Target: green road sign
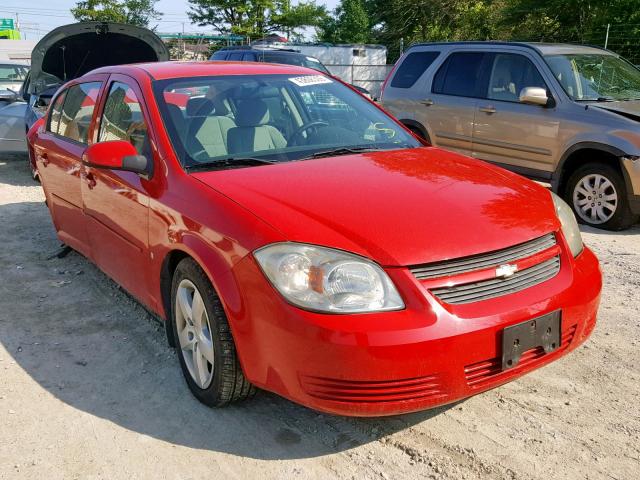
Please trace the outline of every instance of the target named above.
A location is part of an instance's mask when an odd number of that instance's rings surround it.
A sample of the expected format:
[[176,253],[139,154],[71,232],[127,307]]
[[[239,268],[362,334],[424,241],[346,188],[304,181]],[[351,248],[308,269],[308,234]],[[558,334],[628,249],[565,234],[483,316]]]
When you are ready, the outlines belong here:
[[10,18],[0,18],[0,30],[6,30],[4,29],[13,30],[14,28],[14,20]]

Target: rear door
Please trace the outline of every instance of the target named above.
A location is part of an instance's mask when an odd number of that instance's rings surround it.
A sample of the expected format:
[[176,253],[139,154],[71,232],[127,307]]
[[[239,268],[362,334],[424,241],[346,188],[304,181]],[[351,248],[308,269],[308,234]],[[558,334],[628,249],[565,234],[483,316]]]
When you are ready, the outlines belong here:
[[549,178],[554,169],[554,159],[560,157],[559,121],[555,108],[519,103],[519,94],[524,87],[540,87],[546,89],[548,96],[553,95],[533,59],[525,53],[507,52],[497,52],[490,55],[488,82],[476,109],[473,137],[473,155],[478,158],[501,164],[513,170],[536,177]]
[[87,146],[98,96],[107,75],[94,75],[79,83],[69,86],[55,97],[44,131],[39,136],[34,148],[38,169],[47,197],[56,229],[62,241],[85,255],[90,257],[90,250],[87,237],[83,212],[80,178],[82,154]]
[[[148,266],[148,216],[149,198],[148,189],[153,183],[132,172],[92,168],[84,165],[84,180],[82,184],[82,194],[87,222],[87,230],[94,260],[104,271],[127,290],[146,304],[151,304],[147,280]],[[95,136],[97,142],[123,140],[132,143],[140,154],[146,156],[153,161],[148,124],[148,116],[141,101],[142,95],[136,81],[124,75],[111,75],[106,89],[96,129]]]
[[431,94],[422,101],[424,116],[424,124],[428,125],[432,141],[436,145],[468,155],[472,154],[473,124],[485,66],[486,54],[482,52],[454,51],[447,58],[435,74],[431,87]]

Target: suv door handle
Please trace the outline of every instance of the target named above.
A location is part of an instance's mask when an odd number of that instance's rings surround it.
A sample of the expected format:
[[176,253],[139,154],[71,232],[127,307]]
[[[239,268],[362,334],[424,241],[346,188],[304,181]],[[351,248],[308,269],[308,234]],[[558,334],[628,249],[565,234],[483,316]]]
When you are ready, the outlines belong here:
[[433,100],[431,99],[423,99],[425,100],[421,100],[420,103],[426,106],[430,106],[434,104]]
[[479,109],[480,111],[485,113],[490,114],[496,113],[496,108],[492,106],[488,105],[490,106],[480,107]]

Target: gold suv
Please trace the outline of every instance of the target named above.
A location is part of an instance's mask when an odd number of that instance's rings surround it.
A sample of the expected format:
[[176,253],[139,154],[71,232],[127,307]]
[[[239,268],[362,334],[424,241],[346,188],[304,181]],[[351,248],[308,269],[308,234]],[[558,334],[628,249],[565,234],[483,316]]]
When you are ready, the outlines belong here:
[[547,182],[570,204],[580,222],[596,227],[614,230],[627,228],[637,221],[640,210],[640,70],[619,56],[607,50],[577,45],[489,42],[420,43],[412,46],[397,63],[387,79],[381,97],[383,105],[415,133],[425,138],[434,145],[498,164],[528,177]]

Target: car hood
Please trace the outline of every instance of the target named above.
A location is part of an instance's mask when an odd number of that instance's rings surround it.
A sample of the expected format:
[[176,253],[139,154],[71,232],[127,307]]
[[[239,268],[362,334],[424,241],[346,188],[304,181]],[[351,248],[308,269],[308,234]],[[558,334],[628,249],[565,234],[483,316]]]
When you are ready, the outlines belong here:
[[407,150],[379,152],[237,169],[194,173],[194,177],[237,202],[281,232],[284,240],[324,245],[353,252],[369,257],[386,266],[414,265],[492,251],[527,241],[557,229],[559,225],[549,192],[533,182],[482,162],[434,148],[427,147]]
[[592,106],[619,114],[633,120],[640,121],[640,101],[636,100],[631,101],[605,102],[590,104]]
[[37,43],[32,52],[30,77],[27,93],[37,94],[72,79],[79,77],[96,68],[112,65],[169,60],[169,52],[163,41],[154,33],[146,28],[110,22],[81,22],[56,28],[50,32]]

